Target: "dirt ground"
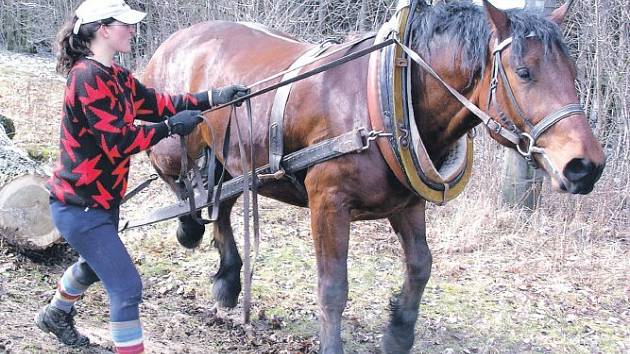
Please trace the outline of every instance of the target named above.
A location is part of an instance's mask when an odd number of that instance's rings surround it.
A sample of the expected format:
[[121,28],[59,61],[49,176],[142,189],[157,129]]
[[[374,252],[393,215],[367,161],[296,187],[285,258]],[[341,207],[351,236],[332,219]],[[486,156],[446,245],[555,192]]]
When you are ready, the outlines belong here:
[[[544,207],[530,214],[498,207],[494,190],[478,188],[484,178],[491,181],[492,175],[481,170],[457,201],[444,207],[430,206],[428,212],[428,234],[434,260],[432,277],[423,296],[413,353],[628,353],[630,349],[630,278],[627,208],[613,219],[621,222],[600,222],[606,213],[576,213]],[[209,231],[199,249],[187,251],[174,239],[175,222],[165,222],[125,232],[121,235],[143,276],[144,294],[141,312],[148,353],[314,353],[318,349],[315,259],[309,229],[309,211],[266,199],[261,200],[261,248],[253,280],[252,323],[241,324],[241,308],[213,310],[210,277],[217,270],[218,254],[210,244]],[[100,284],[93,287],[78,304],[77,326],[93,340],[90,348],[68,349],[33,326],[34,312],[52,298],[55,282],[76,256],[62,244],[43,254],[27,256],[0,242],[0,353],[110,353],[113,347],[109,338],[107,296]],[[349,263],[350,295],[343,322],[343,337],[347,353],[377,353],[382,327],[386,323],[388,298],[402,285],[401,247],[386,220],[352,224]],[[0,52],[0,113],[14,119],[17,128],[16,145],[25,148],[35,146],[56,150],[59,119],[64,79],[55,74],[52,59]],[[172,203],[173,198],[160,181],[123,206],[122,218],[139,217],[151,209]],[[565,204],[584,209],[607,197],[608,190],[596,190],[586,197],[562,197]],[[153,172],[144,155],[135,158],[130,185],[135,185]],[[241,244],[242,219],[237,205],[233,217],[237,242]],[[495,161],[496,148],[483,149],[477,161]]]

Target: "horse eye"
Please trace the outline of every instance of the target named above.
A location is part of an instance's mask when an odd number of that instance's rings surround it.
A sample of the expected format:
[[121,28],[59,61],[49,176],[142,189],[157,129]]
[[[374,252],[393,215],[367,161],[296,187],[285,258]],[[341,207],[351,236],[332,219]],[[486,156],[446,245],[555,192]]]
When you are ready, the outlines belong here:
[[517,75],[522,79],[525,80],[531,80],[531,75],[528,69],[526,68],[521,67],[516,70]]

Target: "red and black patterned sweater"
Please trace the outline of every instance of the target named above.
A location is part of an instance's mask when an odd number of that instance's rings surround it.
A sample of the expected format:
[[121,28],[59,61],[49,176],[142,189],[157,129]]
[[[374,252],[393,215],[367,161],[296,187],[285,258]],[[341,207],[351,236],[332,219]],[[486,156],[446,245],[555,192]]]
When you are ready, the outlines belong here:
[[[181,110],[190,109],[206,110],[210,107],[207,91],[195,94],[175,95],[162,94],[144,86],[127,70],[114,64],[110,68],[90,59],[81,59],[75,65],[68,74],[60,133],[60,147],[53,175],[47,184],[52,196],[61,202],[76,205],[108,209],[117,207],[126,192],[130,161],[130,156],[147,149],[168,135],[168,128],[163,121],[168,117]],[[156,123],[144,125],[134,125],[134,119]]]

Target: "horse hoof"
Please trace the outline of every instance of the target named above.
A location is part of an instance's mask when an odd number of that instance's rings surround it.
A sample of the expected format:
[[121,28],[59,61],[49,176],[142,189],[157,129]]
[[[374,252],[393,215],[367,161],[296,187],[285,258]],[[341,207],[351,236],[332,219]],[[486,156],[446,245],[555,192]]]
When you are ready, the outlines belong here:
[[196,248],[200,244],[204,234],[205,230],[205,226],[199,224],[190,218],[186,219],[182,218],[180,221],[176,234],[178,242],[184,247],[189,249]]
[[[232,308],[236,306],[238,301],[238,297],[241,291],[241,286],[239,278],[233,279],[228,279],[233,277],[226,277],[216,278],[215,276],[212,293],[219,306],[226,308]],[[236,273],[237,275],[240,273]]]
[[413,333],[410,335],[402,335],[402,333],[398,333],[398,335],[393,334],[391,330],[387,330],[382,339],[381,344],[381,349],[383,353],[392,354],[405,354],[410,353],[414,340]]

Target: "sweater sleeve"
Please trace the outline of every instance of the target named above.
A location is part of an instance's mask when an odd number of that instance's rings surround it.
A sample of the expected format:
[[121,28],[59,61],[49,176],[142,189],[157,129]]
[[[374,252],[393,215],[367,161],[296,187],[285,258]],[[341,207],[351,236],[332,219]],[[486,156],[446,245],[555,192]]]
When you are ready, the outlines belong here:
[[77,67],[73,74],[71,92],[75,92],[77,104],[72,106],[75,112],[70,115],[76,117],[85,116],[85,128],[87,132],[95,137],[96,143],[103,152],[112,157],[125,157],[146,150],[168,135],[168,126],[163,122],[155,124],[139,125],[134,124],[134,112],[131,100],[126,101],[120,99],[125,95],[114,90],[118,86],[107,71],[96,65],[82,65]]
[[168,135],[168,128],[165,122],[143,125],[136,125],[112,113],[107,107],[97,104],[104,101],[100,101],[84,106],[84,113],[89,126],[88,130],[95,136],[97,142],[106,154],[111,155],[118,155],[122,157],[128,156],[146,150]]
[[180,111],[187,110],[205,110],[210,108],[210,101],[208,92],[189,93],[178,95],[173,95],[156,92],[155,89],[147,87],[135,78],[131,77],[132,83],[132,92],[135,94],[133,99],[136,113],[136,119],[152,122],[160,122]]

